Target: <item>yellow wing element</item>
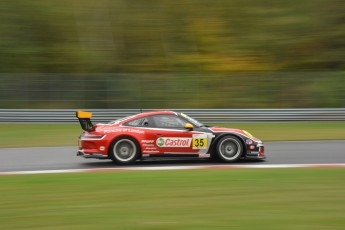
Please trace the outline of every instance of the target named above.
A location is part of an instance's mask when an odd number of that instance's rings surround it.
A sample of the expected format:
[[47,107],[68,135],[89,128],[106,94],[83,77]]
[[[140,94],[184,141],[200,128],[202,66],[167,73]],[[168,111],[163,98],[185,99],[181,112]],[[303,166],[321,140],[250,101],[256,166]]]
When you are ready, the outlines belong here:
[[77,111],[76,113],[76,117],[78,118],[82,118],[86,119],[89,118],[89,120],[92,116],[92,113],[90,112],[81,111]]
[[76,117],[77,117],[80,123],[82,129],[89,132],[95,130],[95,128],[91,121],[92,113],[90,112],[81,111],[77,111],[76,113]]

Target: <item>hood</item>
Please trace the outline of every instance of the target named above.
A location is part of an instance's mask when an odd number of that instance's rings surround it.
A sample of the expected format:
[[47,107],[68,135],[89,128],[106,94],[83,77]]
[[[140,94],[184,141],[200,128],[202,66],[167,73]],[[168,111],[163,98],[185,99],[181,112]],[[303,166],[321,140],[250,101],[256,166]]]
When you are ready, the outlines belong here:
[[209,129],[213,132],[223,132],[238,133],[244,135],[246,135],[244,131],[243,133],[243,130],[230,128],[216,127],[210,127]]
[[248,132],[244,130],[230,128],[216,127],[212,127],[208,128],[213,132],[218,133],[232,133],[239,134],[246,137],[251,139],[255,141],[259,141],[259,139],[255,138],[253,135]]

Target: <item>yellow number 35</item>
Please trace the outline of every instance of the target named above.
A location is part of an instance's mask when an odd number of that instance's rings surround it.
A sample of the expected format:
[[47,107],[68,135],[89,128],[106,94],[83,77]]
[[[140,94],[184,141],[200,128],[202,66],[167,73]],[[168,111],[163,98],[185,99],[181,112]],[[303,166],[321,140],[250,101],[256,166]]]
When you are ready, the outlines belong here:
[[207,147],[207,138],[193,138],[193,143],[192,141],[193,149],[206,149]]

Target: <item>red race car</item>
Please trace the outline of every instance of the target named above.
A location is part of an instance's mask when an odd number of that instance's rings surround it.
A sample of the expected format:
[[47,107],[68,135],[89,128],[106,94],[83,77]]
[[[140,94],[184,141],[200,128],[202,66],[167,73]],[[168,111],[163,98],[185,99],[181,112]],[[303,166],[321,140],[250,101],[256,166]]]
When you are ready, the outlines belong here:
[[99,124],[93,125],[91,121],[92,113],[88,112],[78,111],[76,115],[84,131],[79,138],[79,149],[77,155],[87,158],[110,159],[119,164],[130,164],[140,159],[159,157],[196,157],[200,158],[211,157],[223,162],[235,162],[242,158],[265,159],[263,142],[244,130],[206,126],[194,119],[182,113],[170,111],[155,111],[142,113],[113,121],[106,124]]

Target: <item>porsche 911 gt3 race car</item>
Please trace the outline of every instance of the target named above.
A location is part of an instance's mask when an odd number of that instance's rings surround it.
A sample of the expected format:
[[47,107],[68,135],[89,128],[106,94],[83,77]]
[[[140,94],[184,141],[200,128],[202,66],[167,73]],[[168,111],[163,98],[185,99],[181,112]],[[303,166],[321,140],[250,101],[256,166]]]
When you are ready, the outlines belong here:
[[98,124],[94,125],[91,121],[92,113],[81,111],[77,111],[76,115],[84,132],[79,136],[79,149],[77,155],[87,158],[110,159],[119,164],[130,164],[140,159],[159,157],[196,157],[200,158],[211,157],[223,162],[235,162],[242,158],[263,159],[265,158],[263,142],[244,130],[206,126],[185,114],[172,111],[156,111],[141,113],[131,116],[126,117],[104,124]]

